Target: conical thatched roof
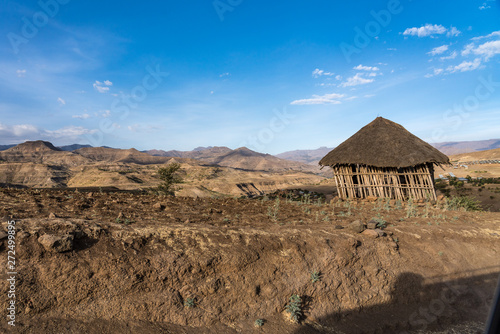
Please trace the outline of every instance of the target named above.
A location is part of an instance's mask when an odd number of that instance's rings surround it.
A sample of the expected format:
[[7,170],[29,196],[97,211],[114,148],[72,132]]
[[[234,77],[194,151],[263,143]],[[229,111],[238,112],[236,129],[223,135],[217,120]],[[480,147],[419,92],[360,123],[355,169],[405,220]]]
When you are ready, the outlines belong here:
[[322,158],[319,164],[323,166],[334,166],[340,164],[360,164],[378,167],[408,167],[426,163],[445,164],[449,164],[449,158],[429,144],[420,139],[406,130],[403,126],[378,116],[374,121],[365,126],[352,136]]

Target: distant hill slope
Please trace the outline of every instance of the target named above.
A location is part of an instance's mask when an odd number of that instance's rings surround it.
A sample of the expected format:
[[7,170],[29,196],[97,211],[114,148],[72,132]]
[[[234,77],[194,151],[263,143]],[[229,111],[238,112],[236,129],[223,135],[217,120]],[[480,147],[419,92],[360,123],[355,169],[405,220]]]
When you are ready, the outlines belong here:
[[290,151],[282,153],[276,155],[276,157],[283,159],[295,161],[313,165],[317,165],[320,159],[322,158],[334,148],[321,147],[313,150],[298,150]]
[[75,150],[74,153],[96,162],[120,162],[125,163],[148,164],[155,164],[164,163],[170,159],[166,157],[152,156],[146,153],[141,152],[133,148],[129,149],[118,149],[102,147],[86,147]]
[[442,152],[447,155],[453,155],[472,152],[490,150],[500,148],[500,139],[489,139],[491,140],[473,141],[450,142],[438,143],[431,144],[435,147]]
[[500,160],[500,148],[489,150],[488,150],[469,153],[466,153],[454,155],[450,156],[450,160],[455,161],[455,160],[464,161],[489,160]]
[[61,146],[57,147],[64,151],[73,151],[82,148],[89,147],[93,147],[90,145],[89,145],[74,144],[70,145]]
[[187,158],[202,161],[209,164],[247,170],[253,170],[272,171],[276,172],[283,171],[292,171],[290,170],[318,173],[324,173],[316,166],[312,166],[299,162],[281,159],[272,155],[256,152],[244,147],[233,150],[226,147],[210,147],[206,148],[198,148],[192,151],[167,151],[155,150],[145,151],[156,156],[165,156]]
[[6,162],[26,163],[29,162],[49,164],[67,165],[72,166],[82,164],[88,162],[88,160],[71,152],[64,151],[56,147],[49,142],[38,140],[40,141],[28,141],[10,148],[4,151],[0,152],[0,160]]
[[[440,151],[449,156],[463,153],[474,152],[489,150],[500,148],[500,139],[489,139],[491,140],[475,141],[447,142],[430,144]],[[311,150],[299,150],[289,151],[275,155],[277,157],[284,159],[315,165],[319,162],[319,160],[335,148],[321,147],[320,148]]]

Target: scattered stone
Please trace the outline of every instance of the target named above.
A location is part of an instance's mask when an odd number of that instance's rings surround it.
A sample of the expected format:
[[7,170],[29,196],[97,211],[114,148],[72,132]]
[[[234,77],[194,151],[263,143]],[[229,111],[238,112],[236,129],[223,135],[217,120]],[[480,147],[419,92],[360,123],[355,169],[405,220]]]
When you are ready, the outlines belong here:
[[377,222],[373,220],[370,220],[367,224],[367,228],[370,229],[376,229],[377,227]]
[[165,206],[159,202],[158,202],[154,204],[153,207],[155,210],[159,211],[163,211],[165,208]]
[[88,199],[89,198],[93,197],[93,192],[89,192],[87,195]]
[[340,225],[335,225],[335,229],[342,229],[345,228]]
[[365,225],[359,220],[357,220],[349,224],[348,228],[354,232],[359,233],[360,233],[364,231],[365,229]]
[[395,249],[396,250],[400,249],[399,248],[399,245],[395,242],[389,242],[389,246]]
[[383,237],[387,235],[383,230],[379,229],[376,229],[373,231],[377,232],[380,237]]
[[363,231],[362,234],[375,238],[378,238],[379,237],[379,233],[375,230],[369,229],[367,229]]
[[60,252],[58,253],[69,251],[73,249],[73,239],[74,239],[73,235],[60,235],[44,234],[38,238],[38,242],[48,251]]
[[50,219],[54,219],[58,217],[52,212],[50,213],[48,218]]

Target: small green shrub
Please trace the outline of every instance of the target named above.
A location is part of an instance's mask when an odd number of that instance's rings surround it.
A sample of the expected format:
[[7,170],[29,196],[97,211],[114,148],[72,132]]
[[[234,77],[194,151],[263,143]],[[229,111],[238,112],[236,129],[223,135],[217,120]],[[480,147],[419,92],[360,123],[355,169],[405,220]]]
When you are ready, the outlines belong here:
[[184,302],[184,306],[188,308],[193,308],[197,305],[196,304],[195,298],[187,298]]
[[302,300],[300,296],[295,294],[290,297],[289,302],[286,306],[286,310],[289,314],[290,315],[290,319],[296,323],[300,322],[300,318],[302,317]]
[[452,197],[448,199],[447,200],[447,209],[450,210],[459,210],[463,209],[465,211],[482,211],[481,204],[480,206],[480,201],[468,196],[462,196],[458,197]]
[[312,271],[311,274],[311,279],[312,283],[316,283],[316,282],[320,281],[321,277],[321,273],[318,271]]
[[262,319],[256,319],[254,323],[254,324],[256,327],[260,327],[263,326],[265,321]]

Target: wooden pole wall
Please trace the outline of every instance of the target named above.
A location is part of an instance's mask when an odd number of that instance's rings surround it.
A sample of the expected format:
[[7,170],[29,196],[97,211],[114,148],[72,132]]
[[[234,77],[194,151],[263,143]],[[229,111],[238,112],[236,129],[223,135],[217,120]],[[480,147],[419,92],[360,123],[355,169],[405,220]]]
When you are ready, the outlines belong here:
[[394,167],[377,167],[361,165],[339,165],[333,167],[334,177],[337,186],[339,197],[343,199],[352,198],[365,198],[369,196],[406,200],[410,197],[414,199],[436,199],[433,176],[432,165],[424,164],[413,167],[408,167],[399,169]]

